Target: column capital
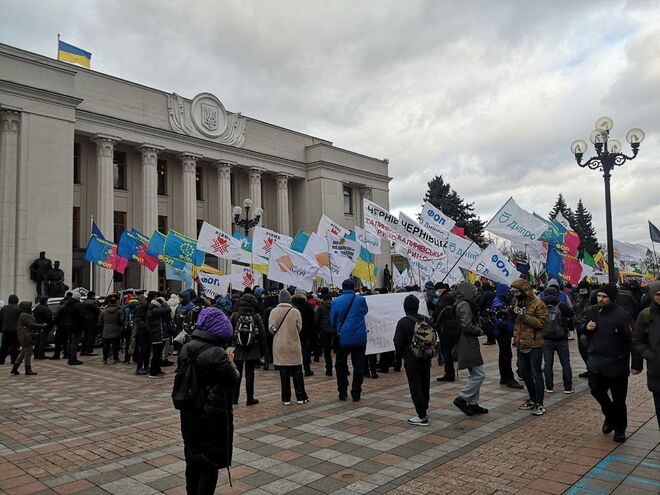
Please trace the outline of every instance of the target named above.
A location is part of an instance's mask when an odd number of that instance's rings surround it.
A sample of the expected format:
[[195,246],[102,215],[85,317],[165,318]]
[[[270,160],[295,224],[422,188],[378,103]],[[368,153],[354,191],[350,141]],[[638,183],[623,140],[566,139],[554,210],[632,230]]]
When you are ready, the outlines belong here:
[[250,183],[254,183],[258,182],[260,183],[262,175],[265,171],[265,169],[257,168],[250,168],[248,171],[248,175],[249,181]]
[[143,153],[148,152],[154,152],[157,154],[161,152],[165,149],[163,146],[153,144],[145,143],[141,143],[137,148],[137,150]]
[[230,181],[231,179],[231,174],[232,168],[236,166],[236,162],[218,161],[214,163],[218,171],[218,179]]
[[361,197],[371,200],[372,196],[373,187],[369,186],[363,186],[359,187],[359,193]]
[[91,140],[96,143],[97,147],[97,157],[101,157],[112,158],[113,156],[114,146],[121,141],[121,138],[115,136],[104,134],[96,134]]
[[215,166],[219,169],[224,168],[228,168],[230,169],[238,166],[237,162],[228,160],[218,160],[213,163],[214,167]]
[[281,173],[282,174],[277,174],[275,178],[276,180],[276,185],[277,189],[287,189],[288,187],[288,181],[293,177],[289,174]]
[[203,155],[198,154],[190,152],[184,152],[179,155],[179,159],[182,161],[183,169],[184,173],[196,173],[196,165],[198,160],[203,158]]
[[0,131],[5,132],[18,133],[20,126],[20,117],[21,115],[19,111],[11,110],[0,110]]

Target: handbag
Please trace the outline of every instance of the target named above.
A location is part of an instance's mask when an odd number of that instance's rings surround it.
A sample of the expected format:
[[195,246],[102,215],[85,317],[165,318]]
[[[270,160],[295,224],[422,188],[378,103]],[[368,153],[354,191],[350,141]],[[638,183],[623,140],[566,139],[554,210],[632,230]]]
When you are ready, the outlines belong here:
[[191,338],[185,330],[182,330],[174,337],[173,342],[174,342],[180,345],[183,345]]

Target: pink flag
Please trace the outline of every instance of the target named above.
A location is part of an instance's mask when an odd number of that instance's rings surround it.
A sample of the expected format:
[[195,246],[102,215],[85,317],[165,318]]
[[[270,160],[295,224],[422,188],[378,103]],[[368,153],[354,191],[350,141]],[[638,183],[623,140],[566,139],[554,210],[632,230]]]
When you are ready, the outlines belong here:
[[456,226],[452,227],[451,232],[458,236],[462,238],[465,238],[465,231],[463,227]]

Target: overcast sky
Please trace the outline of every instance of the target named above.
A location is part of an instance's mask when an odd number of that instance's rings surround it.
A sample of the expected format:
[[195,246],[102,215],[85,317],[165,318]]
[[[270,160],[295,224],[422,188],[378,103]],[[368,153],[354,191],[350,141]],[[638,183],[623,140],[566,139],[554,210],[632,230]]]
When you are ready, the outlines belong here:
[[627,129],[638,126],[647,132],[638,158],[613,172],[612,186],[615,239],[649,244],[647,218],[660,226],[660,2],[654,1],[472,1],[276,1],[54,1],[0,0],[0,42],[55,57],[57,32],[63,40],[93,53],[92,69],[189,97],[205,90],[218,96],[228,110],[327,139],[338,146],[390,161],[390,210],[418,213],[429,180],[440,173],[487,221],[511,195],[526,209],[547,215],[560,191],[573,208],[580,197],[591,212],[602,243],[605,239],[603,180],[599,173],[577,167],[568,147],[575,138],[587,140],[597,118],[604,115],[614,118],[613,136],[624,142]]

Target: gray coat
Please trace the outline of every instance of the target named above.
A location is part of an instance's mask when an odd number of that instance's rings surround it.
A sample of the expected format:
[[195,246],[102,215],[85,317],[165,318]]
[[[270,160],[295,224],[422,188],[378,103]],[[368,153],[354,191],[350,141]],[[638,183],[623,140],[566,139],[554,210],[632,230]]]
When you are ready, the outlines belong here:
[[464,369],[483,365],[484,363],[480,350],[480,344],[478,338],[482,333],[480,328],[477,324],[477,315],[473,315],[472,307],[469,301],[473,301],[476,294],[476,288],[471,284],[464,282],[458,285],[459,292],[455,307],[457,319],[459,323],[461,331],[457,345],[458,361],[458,369]]

